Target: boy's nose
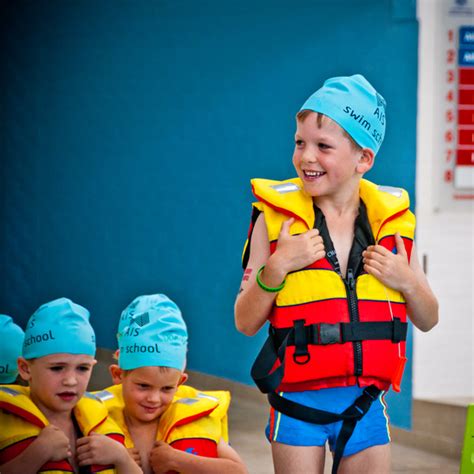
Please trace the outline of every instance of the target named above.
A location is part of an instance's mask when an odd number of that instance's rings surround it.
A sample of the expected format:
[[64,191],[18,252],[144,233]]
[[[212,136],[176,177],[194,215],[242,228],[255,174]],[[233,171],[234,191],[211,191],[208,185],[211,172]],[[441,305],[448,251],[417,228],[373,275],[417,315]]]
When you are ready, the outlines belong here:
[[77,383],[77,379],[74,373],[71,372],[71,373],[66,374],[65,378],[63,380],[63,384],[66,385],[70,386],[78,384]]
[[159,391],[152,391],[148,394],[147,401],[156,405],[160,404],[161,406],[161,399]]
[[312,163],[312,164],[317,162],[317,156],[316,152],[308,147],[304,150],[304,151],[302,155],[302,161],[305,163]]

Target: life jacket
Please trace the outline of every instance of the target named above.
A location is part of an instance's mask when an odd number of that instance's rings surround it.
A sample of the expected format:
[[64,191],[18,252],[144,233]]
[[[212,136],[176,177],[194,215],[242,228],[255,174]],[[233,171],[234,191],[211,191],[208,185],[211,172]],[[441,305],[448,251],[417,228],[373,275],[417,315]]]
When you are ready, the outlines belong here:
[[[325,257],[300,270],[288,274],[284,288],[278,293],[269,318],[271,343],[277,358],[269,368],[267,359],[264,372],[275,371],[275,375],[283,375],[275,387],[275,376],[268,387],[263,380],[263,391],[298,391],[358,384],[363,387],[373,385],[382,390],[388,389],[391,383],[398,392],[405,361],[405,344],[407,325],[405,300],[401,293],[385,286],[377,279],[363,271],[360,260],[357,269],[348,267],[346,280],[335,268],[328,251]],[[243,256],[244,269],[248,258],[251,233],[258,214],[263,211],[268,233],[271,251],[275,251],[282,223],[292,216],[296,219],[290,230],[290,234],[299,234],[315,227],[316,217],[312,199],[304,190],[300,178],[283,181],[252,179],[253,192],[259,201],[253,204],[255,210]],[[396,253],[394,234],[399,231],[410,256],[414,236],[415,218],[409,210],[409,198],[407,192],[398,188],[378,186],[366,180],[360,180],[360,199],[365,204],[368,222],[375,242]],[[257,379],[265,378],[261,363],[253,372]]]
[[[190,386],[180,385],[170,405],[160,417],[156,438],[169,444],[176,449],[201,456],[217,458],[217,445],[220,440],[228,441],[228,432],[227,413],[230,402],[230,393],[226,391],[200,391]],[[109,415],[122,429],[125,435],[125,444],[126,448],[133,448],[134,444],[127,427],[123,413],[125,406],[122,394],[122,384],[117,384],[95,393],[104,403],[109,411]]]
[[[290,230],[292,236],[317,227],[325,244],[326,256],[302,269],[288,274],[283,288],[278,292],[269,318],[270,324],[269,335],[252,368],[252,377],[262,392],[267,393],[269,402],[274,409],[296,419],[317,424],[328,424],[342,421],[342,426],[336,441],[332,474],[336,474],[346,445],[357,423],[367,412],[374,401],[391,385],[398,392],[405,362],[406,318],[406,303],[401,293],[385,286],[362,269],[361,253],[369,244],[376,243],[393,252],[397,252],[394,235],[398,231],[402,237],[409,258],[411,254],[415,225],[414,215],[410,212],[408,194],[402,189],[376,185],[364,179],[360,183],[360,207],[354,230],[355,235],[348,261],[347,278],[342,276],[322,212],[314,206],[312,198],[305,192],[300,178],[280,182],[258,179],[252,180],[253,191],[258,200],[253,206],[254,210],[248,238],[243,254],[243,265],[245,269],[249,256],[252,231],[259,214],[263,211],[270,244],[270,252],[275,252],[282,223],[292,216],[296,219]],[[361,395],[343,413],[333,413],[302,405],[283,397],[278,391],[297,391],[355,385],[365,387]]]
[[[49,425],[49,421],[33,402],[30,397],[30,388],[18,385],[1,385],[0,392],[0,465],[12,460],[27,448],[37,437],[45,426]],[[108,418],[107,410],[104,404],[97,398],[91,394],[86,392],[74,408],[73,411],[78,427],[85,437],[93,431],[107,436],[123,444],[123,435],[116,424]],[[73,472],[73,466],[65,459],[60,461],[50,461],[43,465],[37,473],[60,474]],[[112,474],[116,472],[113,466],[104,466],[94,465],[90,467],[92,473]]]

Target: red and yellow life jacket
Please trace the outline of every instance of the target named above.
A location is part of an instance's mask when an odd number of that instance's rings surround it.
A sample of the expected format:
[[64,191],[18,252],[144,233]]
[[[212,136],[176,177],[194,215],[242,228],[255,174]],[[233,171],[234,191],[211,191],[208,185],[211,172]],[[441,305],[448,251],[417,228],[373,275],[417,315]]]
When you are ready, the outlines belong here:
[[[156,439],[164,441],[176,449],[201,456],[217,458],[217,445],[220,440],[228,441],[228,432],[227,413],[230,402],[230,393],[226,391],[200,391],[190,386],[180,385],[171,404],[161,416],[159,422]],[[134,444],[127,427],[123,412],[125,407],[122,395],[122,384],[117,384],[95,393],[105,404],[109,412],[109,416],[118,424],[125,434],[125,444],[126,448],[133,448]]]
[[[17,385],[1,385],[0,392],[0,465],[12,460],[27,448],[37,437],[43,428],[49,425],[49,421],[33,402],[30,397],[30,388]],[[123,444],[124,436],[115,423],[109,419],[106,407],[99,399],[87,392],[79,401],[73,410],[74,415],[81,433],[85,436],[89,435],[91,431],[105,435]],[[74,472],[74,468],[67,459],[59,461],[50,461],[42,466],[38,473],[59,474]],[[102,466],[95,465],[91,466],[92,472],[99,472],[105,474],[112,474],[116,472],[112,466]]]
[[[287,345],[272,369],[284,363],[284,373],[277,389],[283,391],[298,391],[358,384],[363,387],[373,385],[382,390],[387,390],[391,385],[398,391],[405,359],[405,344],[407,323],[405,299],[401,293],[385,286],[374,277],[362,271],[352,281],[345,279],[336,271],[328,258],[323,258],[300,270],[287,274],[285,287],[278,293],[269,319],[275,352],[289,330],[295,333],[286,340]],[[270,242],[271,252],[275,251],[279,233],[283,222],[292,216],[296,219],[290,230],[290,234],[299,234],[315,227],[315,214],[312,198],[304,190],[299,178],[282,181],[256,179],[252,180],[253,191],[258,200],[253,206],[257,210],[253,219],[254,224],[258,213],[263,212]],[[410,256],[415,230],[415,217],[409,210],[409,198],[407,192],[398,188],[378,186],[366,180],[360,180],[360,198],[366,206],[368,220],[376,243],[396,252],[394,233],[401,233],[408,255]],[[249,245],[252,229],[252,224],[243,256],[244,266],[249,253]],[[382,324],[364,324],[360,323],[386,323]]]

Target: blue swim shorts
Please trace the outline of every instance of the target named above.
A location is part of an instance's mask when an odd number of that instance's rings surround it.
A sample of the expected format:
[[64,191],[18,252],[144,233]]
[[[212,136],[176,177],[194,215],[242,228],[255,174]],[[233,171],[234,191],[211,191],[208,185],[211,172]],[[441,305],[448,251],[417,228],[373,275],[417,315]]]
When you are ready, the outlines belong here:
[[[342,425],[342,421],[324,425],[320,425],[302,421],[289,417],[271,408],[269,422],[266,428],[267,440],[295,446],[324,446],[327,441],[332,452],[335,448],[336,441]],[[378,399],[373,402],[369,410],[357,424],[353,433],[345,447],[343,456],[348,456],[373,446],[386,444],[390,442],[388,418],[382,392]],[[363,392],[363,388],[356,386],[331,388],[310,391],[298,392],[279,392],[280,395],[295,402],[311,407],[335,413],[341,413],[351,405]]]

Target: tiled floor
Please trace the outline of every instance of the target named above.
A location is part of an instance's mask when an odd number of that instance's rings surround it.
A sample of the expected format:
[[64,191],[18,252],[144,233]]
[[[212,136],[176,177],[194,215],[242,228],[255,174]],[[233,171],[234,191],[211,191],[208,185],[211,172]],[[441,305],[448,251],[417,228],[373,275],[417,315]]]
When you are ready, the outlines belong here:
[[[267,409],[261,401],[248,398],[237,392],[233,396],[229,419],[231,444],[239,453],[248,467],[250,474],[273,474],[270,447],[264,436],[264,429],[267,419]],[[458,462],[454,460],[397,444],[392,443],[392,473],[423,474],[455,474],[459,472]],[[328,454],[325,469],[325,474],[331,474],[331,459]],[[303,472],[297,474],[309,474]]]

